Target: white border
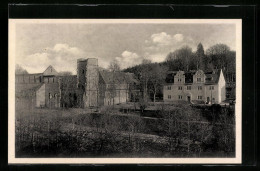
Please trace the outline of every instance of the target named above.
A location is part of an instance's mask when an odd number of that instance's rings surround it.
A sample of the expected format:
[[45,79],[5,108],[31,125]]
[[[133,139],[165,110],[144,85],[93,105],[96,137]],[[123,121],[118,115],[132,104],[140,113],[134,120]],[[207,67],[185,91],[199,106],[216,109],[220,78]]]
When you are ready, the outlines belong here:
[[[8,54],[9,52],[8,67],[8,140],[8,163],[11,164],[82,164],[240,164],[242,160],[242,111],[242,19],[169,19],[100,19],[9,19],[9,33],[8,37],[9,41],[8,46],[9,44]],[[134,24],[140,23],[149,24],[168,24],[172,23],[177,24],[226,24],[236,24],[236,106],[235,110],[236,114],[236,158],[15,158],[15,55],[16,23],[48,23],[59,24],[64,23],[77,24],[81,23],[88,24],[113,24],[131,23]]]

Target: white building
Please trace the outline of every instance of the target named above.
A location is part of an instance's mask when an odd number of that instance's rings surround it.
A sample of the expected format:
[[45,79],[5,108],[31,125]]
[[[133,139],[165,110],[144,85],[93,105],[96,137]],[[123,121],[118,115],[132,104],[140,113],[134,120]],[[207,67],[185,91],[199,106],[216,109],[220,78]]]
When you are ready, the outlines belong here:
[[196,71],[185,72],[183,71],[173,71],[168,73],[165,84],[163,90],[163,98],[165,102],[182,100],[191,102],[212,104],[216,103],[220,103],[225,100],[226,92],[226,84],[224,76],[222,70],[214,70],[211,72],[204,73],[201,69]]

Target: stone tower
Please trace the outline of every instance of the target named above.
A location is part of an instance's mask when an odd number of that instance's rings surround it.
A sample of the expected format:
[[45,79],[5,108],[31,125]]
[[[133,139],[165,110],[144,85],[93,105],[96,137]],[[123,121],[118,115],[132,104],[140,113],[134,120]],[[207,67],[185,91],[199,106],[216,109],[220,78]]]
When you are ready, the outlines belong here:
[[90,58],[86,59],[78,59],[77,62],[77,69],[78,87],[79,103],[81,107],[85,108],[90,107],[94,107],[98,105],[98,86],[99,81],[98,64],[98,60],[95,58]]

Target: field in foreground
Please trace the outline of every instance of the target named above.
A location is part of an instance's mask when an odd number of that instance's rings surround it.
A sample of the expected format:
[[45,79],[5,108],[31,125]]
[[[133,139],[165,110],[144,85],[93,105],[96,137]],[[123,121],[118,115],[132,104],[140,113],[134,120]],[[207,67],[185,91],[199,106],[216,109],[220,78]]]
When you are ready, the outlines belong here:
[[[187,105],[163,106],[162,105],[154,107],[153,113],[161,117],[145,117],[138,111],[120,112],[119,108],[104,108],[98,114],[90,110],[78,109],[58,109],[54,110],[48,109],[20,110],[16,110],[16,157],[234,157],[235,145],[234,127],[235,123],[234,118],[234,112],[228,108],[222,108],[218,106],[214,106],[204,109],[197,109]],[[148,116],[151,111],[147,110]]]

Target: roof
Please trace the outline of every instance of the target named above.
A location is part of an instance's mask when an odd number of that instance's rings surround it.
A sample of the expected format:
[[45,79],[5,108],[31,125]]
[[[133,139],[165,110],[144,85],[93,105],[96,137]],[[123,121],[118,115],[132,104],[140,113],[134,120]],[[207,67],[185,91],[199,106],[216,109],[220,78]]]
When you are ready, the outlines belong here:
[[15,74],[15,76],[40,76],[44,74],[42,73],[31,73],[33,74],[27,73],[29,74]]
[[[208,72],[204,73],[206,77],[205,80],[205,84],[209,85],[212,84],[217,84],[220,76],[221,70],[219,70],[215,69],[215,70]],[[196,74],[197,71],[195,70],[190,70],[192,71],[184,72],[185,78],[185,84],[192,84],[193,82],[193,75]],[[180,71],[169,71],[167,74],[165,82],[168,83],[174,83],[174,76]]]
[[174,76],[175,76],[177,72],[171,71],[172,72],[168,72],[166,76],[165,82],[168,83],[174,83]]
[[186,72],[184,73],[185,77],[185,84],[188,84],[193,83],[193,75],[197,72],[189,71],[191,72]]
[[98,72],[100,73],[100,74],[106,84],[127,84],[134,83],[138,84],[138,80],[135,78],[133,73],[117,72],[111,72],[104,70]]
[[139,84],[139,82],[136,78],[134,74],[135,73],[125,73],[125,76],[126,80],[129,84],[132,83]]
[[58,72],[50,65],[43,73],[44,76],[47,76],[58,75]]
[[206,72],[205,75],[206,76],[205,80],[205,84],[209,84],[207,85],[213,84],[217,84],[218,83],[221,71],[222,70],[214,70],[210,72]]
[[38,90],[43,84],[44,83],[36,83],[38,84],[32,83],[34,84],[16,84],[15,87],[15,93],[26,92],[33,92]]

